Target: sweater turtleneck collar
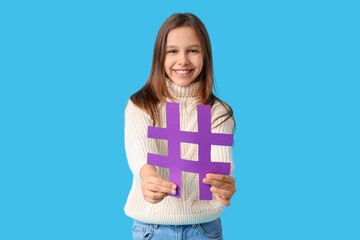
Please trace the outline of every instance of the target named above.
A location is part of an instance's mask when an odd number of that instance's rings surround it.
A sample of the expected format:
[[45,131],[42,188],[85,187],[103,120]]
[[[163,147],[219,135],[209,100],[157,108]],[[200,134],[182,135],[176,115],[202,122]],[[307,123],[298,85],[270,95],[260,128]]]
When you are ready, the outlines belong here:
[[172,96],[176,98],[179,97],[197,97],[198,95],[198,90],[200,86],[200,81],[194,82],[189,85],[184,87],[176,85],[174,82],[167,78],[166,79],[166,84],[168,88],[168,90],[171,95]]

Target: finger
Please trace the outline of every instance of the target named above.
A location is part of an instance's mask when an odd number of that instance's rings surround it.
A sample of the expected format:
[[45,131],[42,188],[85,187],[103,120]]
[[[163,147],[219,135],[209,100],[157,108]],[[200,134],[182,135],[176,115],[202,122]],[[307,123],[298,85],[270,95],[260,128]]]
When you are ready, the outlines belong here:
[[164,193],[151,191],[147,190],[144,190],[143,192],[143,196],[149,199],[156,200],[161,200],[169,194]]
[[145,179],[144,180],[144,181],[158,185],[169,188],[175,189],[177,188],[176,184],[169,182],[165,180],[160,176],[162,175],[158,175],[154,176],[151,176]]
[[231,204],[230,199],[224,198],[219,195],[215,195],[215,196],[219,202],[220,201],[223,205],[227,206],[230,206]]
[[220,181],[229,183],[230,184],[235,184],[235,179],[231,176],[219,174],[212,174],[210,173],[206,175],[206,178]]
[[229,184],[229,183],[217,180],[210,179],[206,178],[205,179],[204,177],[203,182],[210,185],[215,186],[219,188],[226,189],[230,189],[234,187],[234,185],[233,184]]
[[145,196],[143,196],[146,201],[150,203],[154,204],[158,202],[160,201],[158,200],[151,199]]
[[162,200],[157,200],[149,198],[145,196],[144,195],[144,199],[148,202],[154,204],[155,204],[161,201]]
[[176,190],[172,188],[162,186],[157,184],[149,183],[145,183],[145,188],[151,191],[158,192],[160,192],[170,194],[176,194]]
[[159,181],[155,181],[155,183],[152,182],[154,182],[153,179],[144,179],[144,180],[141,184],[142,188],[157,192],[162,192],[167,193],[176,194],[176,185],[174,184],[168,184],[162,185],[163,182]]
[[212,187],[211,186],[210,191],[217,195],[219,195],[223,197],[224,198],[231,199],[234,193],[230,191],[222,189],[216,188],[217,187]]

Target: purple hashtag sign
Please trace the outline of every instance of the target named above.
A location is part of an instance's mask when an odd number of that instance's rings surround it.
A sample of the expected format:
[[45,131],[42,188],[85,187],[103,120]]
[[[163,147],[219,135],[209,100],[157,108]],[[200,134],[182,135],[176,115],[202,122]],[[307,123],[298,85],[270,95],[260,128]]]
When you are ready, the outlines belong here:
[[[227,134],[211,133],[211,106],[207,105],[197,105],[198,123],[198,132],[192,132],[180,131],[180,122],[179,103],[174,103],[166,102],[166,128],[148,126],[148,138],[164,139],[168,141],[168,156],[166,156],[148,153],[147,160],[147,164],[167,168],[169,169],[170,178],[169,181],[177,185],[177,192],[173,197],[181,198],[181,171],[197,173],[199,174],[199,178],[200,200],[212,200],[212,195],[210,188],[211,186],[202,182],[208,172],[209,173],[228,175],[230,174],[230,163],[216,162],[211,162],[211,145],[232,146],[233,144],[233,134]],[[198,144],[199,154],[199,161],[192,161],[181,158],[180,146],[181,142]]]

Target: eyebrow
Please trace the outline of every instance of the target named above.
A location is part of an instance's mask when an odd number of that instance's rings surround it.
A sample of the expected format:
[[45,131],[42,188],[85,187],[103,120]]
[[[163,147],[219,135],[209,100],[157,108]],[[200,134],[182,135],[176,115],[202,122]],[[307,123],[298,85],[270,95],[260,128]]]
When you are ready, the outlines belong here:
[[[194,48],[195,47],[200,48],[202,47],[198,44],[194,44],[187,47],[190,48]],[[165,48],[176,48],[176,46],[170,45]]]

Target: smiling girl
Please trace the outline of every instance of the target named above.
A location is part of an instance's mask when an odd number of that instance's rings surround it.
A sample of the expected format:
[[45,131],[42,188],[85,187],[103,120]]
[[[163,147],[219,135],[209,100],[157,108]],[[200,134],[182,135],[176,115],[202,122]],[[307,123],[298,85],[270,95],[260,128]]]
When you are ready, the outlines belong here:
[[[182,183],[181,199],[168,195],[176,193],[177,186],[169,181],[169,169],[147,165],[147,153],[167,155],[167,141],[147,138],[147,132],[148,126],[166,127],[166,121],[165,102],[178,102],[180,107],[180,127],[182,131],[197,131],[197,117],[196,108],[197,104],[211,105],[212,132],[232,134],[235,127],[232,109],[213,94],[213,73],[212,54],[209,36],[203,22],[193,14],[184,14],[174,14],[167,19],[160,28],[155,43],[151,72],[149,78],[144,87],[131,96],[125,110],[125,149],[130,168],[134,176],[132,185],[125,208],[125,214],[134,219],[133,232],[133,239],[222,239],[222,230],[220,216],[224,210],[224,206],[230,206],[230,200],[236,190],[234,177],[230,176],[217,174],[207,174],[203,182],[210,185],[214,200],[199,200],[199,184],[197,174],[193,173],[182,172]],[[213,162],[231,162],[231,176],[234,170],[231,147],[219,146],[211,146],[211,157]],[[181,143],[181,158],[198,162],[198,146],[194,144],[185,144]]]

